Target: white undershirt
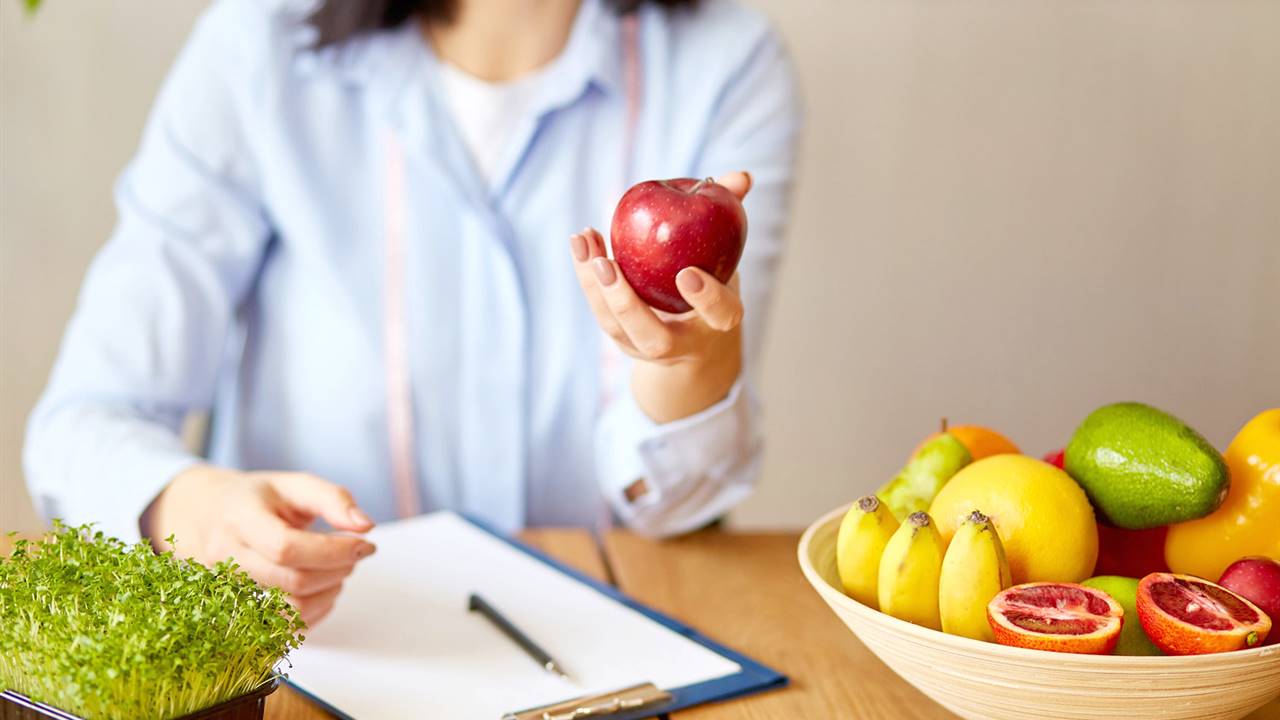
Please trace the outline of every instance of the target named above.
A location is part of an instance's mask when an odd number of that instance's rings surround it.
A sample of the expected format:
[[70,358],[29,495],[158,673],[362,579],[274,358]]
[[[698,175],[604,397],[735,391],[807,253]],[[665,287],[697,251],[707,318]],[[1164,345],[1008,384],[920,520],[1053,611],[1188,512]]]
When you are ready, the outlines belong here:
[[539,71],[510,82],[492,83],[477,78],[447,63],[441,63],[440,75],[445,103],[485,183],[492,186],[498,164],[504,157],[517,131],[536,101],[546,71]]

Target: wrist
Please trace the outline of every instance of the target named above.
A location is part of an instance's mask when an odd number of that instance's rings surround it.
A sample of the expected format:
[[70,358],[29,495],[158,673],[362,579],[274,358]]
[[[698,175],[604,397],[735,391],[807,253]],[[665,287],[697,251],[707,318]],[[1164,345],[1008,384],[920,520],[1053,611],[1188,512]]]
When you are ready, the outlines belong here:
[[674,421],[703,411],[726,397],[741,373],[742,357],[740,331],[736,329],[725,333],[716,333],[704,353],[670,363],[637,361],[633,368],[631,388],[639,408],[655,422],[660,424]]
[[[181,518],[190,516],[191,512],[208,512],[210,508],[204,507],[205,489],[223,480],[226,470],[207,464],[198,464],[187,468],[175,475],[148,506],[139,519],[139,528],[142,537],[147,538],[158,552],[172,549],[166,539],[182,525]],[[194,550],[193,538],[187,538],[183,549],[187,554]]]

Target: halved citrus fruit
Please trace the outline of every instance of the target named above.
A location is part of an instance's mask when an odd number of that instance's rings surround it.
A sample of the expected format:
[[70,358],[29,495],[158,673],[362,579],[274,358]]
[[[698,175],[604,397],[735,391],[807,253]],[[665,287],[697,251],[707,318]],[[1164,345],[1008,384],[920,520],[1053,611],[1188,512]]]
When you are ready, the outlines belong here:
[[1038,582],[1013,586],[997,594],[988,604],[987,614],[997,642],[1011,646],[1060,652],[1087,654],[1110,654],[1117,643],[1123,622],[1123,608],[1105,592],[1073,583]]
[[1149,637],[1165,654],[1182,655],[1224,652],[1261,645],[1271,629],[1271,619],[1250,601],[1216,584],[1194,576],[1169,573],[1152,573],[1143,578],[1139,584],[1137,598],[1137,611],[1141,624]]

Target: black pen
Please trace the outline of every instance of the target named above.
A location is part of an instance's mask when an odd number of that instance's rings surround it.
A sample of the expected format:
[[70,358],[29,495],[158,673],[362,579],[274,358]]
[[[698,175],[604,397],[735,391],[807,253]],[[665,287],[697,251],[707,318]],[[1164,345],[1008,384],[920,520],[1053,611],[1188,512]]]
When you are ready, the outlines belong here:
[[555,674],[568,681],[572,682],[571,678],[553,658],[479,595],[472,593],[469,598],[469,610],[479,612],[509,638],[519,645],[522,649],[548,672]]

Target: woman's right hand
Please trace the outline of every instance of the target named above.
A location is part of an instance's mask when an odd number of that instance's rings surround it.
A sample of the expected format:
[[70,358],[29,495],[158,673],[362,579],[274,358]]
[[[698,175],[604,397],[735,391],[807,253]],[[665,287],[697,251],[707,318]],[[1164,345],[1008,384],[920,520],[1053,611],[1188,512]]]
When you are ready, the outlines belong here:
[[158,550],[169,549],[163,538],[175,536],[175,552],[210,566],[230,556],[259,583],[285,590],[305,622],[312,625],[331,611],[343,582],[358,561],[374,553],[375,545],[359,537],[306,530],[319,517],[338,530],[364,534],[374,525],[345,488],[310,474],[279,472],[243,472],[199,464],[177,475],[148,508],[141,520],[141,530]]

